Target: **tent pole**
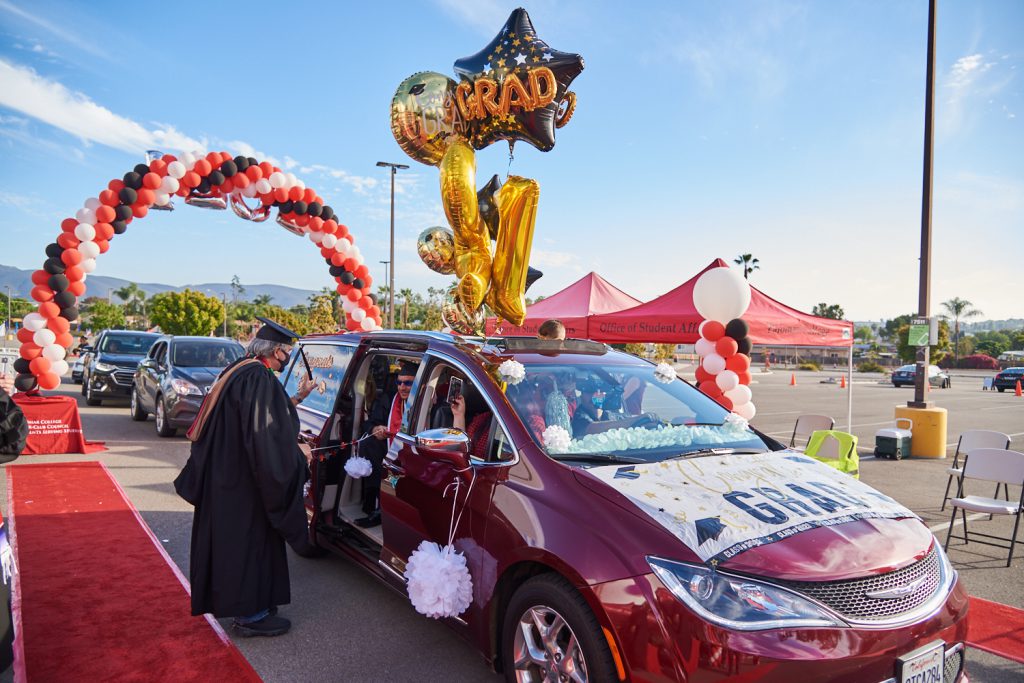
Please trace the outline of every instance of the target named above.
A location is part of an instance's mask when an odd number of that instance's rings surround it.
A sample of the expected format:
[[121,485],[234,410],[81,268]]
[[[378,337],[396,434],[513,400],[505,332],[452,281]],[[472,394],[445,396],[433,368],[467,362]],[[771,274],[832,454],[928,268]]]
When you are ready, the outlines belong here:
[[852,434],[852,388],[853,384],[852,380],[853,364],[853,347],[851,343],[848,352],[848,379],[847,383],[848,411],[848,417],[847,421],[848,433]]

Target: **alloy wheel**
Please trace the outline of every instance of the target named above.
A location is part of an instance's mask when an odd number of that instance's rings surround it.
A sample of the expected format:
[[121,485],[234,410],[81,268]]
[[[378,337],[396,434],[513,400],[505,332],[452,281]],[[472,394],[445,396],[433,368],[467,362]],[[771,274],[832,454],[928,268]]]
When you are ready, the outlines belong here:
[[165,425],[165,413],[162,400],[157,400],[156,405],[155,418],[156,428],[158,432],[164,431]]
[[513,642],[514,667],[517,681],[528,683],[542,682],[557,683],[575,682],[582,683],[588,681],[587,668],[584,654],[576,635],[565,619],[556,611],[549,606],[537,605],[526,610],[519,619]]

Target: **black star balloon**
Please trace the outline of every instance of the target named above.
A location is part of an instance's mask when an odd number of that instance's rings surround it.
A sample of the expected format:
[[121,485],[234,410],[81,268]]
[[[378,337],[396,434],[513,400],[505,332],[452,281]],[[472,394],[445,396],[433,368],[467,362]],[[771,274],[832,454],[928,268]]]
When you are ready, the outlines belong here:
[[572,114],[576,96],[568,90],[572,80],[585,68],[581,55],[554,50],[538,38],[526,9],[519,8],[512,12],[502,29],[489,45],[475,55],[457,60],[454,67],[461,80],[455,91],[456,105],[471,129],[470,142],[475,149],[481,149],[498,140],[508,140],[511,146],[517,140],[524,140],[542,151],[550,151],[555,145],[555,129],[567,123]]

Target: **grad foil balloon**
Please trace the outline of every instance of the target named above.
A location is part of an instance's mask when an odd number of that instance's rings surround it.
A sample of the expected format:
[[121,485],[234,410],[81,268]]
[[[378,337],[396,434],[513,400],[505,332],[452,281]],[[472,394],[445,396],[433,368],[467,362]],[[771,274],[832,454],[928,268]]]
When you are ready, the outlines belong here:
[[555,50],[538,37],[526,10],[521,8],[513,11],[500,31],[486,47],[474,55],[457,60],[454,69],[461,79],[455,90],[455,99],[460,115],[468,122],[471,131],[470,140],[474,148],[482,149],[498,140],[525,141],[542,151],[548,151],[554,147],[560,109],[562,125],[568,121],[575,99],[568,97],[568,87],[585,66],[581,55]]
[[442,304],[441,314],[443,322],[454,332],[464,335],[476,335],[483,336],[486,318],[482,309],[470,309],[459,300],[457,286],[453,286],[448,293],[447,301]]
[[440,177],[442,203],[449,223],[453,229],[455,241],[455,271],[459,278],[458,287],[459,299],[467,309],[475,311],[482,305],[490,285],[491,273],[490,241],[486,226],[480,218],[475,186],[476,168],[474,150],[465,142],[460,140],[452,143],[441,162]]
[[390,109],[392,133],[401,148],[413,159],[425,164],[435,166],[439,164],[453,139],[469,137],[469,132],[466,123],[459,113],[454,101],[455,81],[443,74],[432,72],[421,72],[409,77],[400,84],[392,100]]
[[479,211],[481,217],[487,226],[491,240],[497,240],[500,219],[500,213],[498,205],[498,196],[502,183],[496,173],[477,193]]
[[493,260],[491,293],[488,300],[495,313],[515,325],[521,325],[526,316],[525,292],[539,195],[539,185],[535,180],[511,175],[500,190],[501,221]]
[[450,229],[442,227],[429,227],[421,232],[417,239],[417,253],[424,264],[433,271],[445,275],[455,273],[455,245],[454,234]]
[[225,210],[228,206],[223,197],[217,196],[210,193],[205,193],[193,191],[184,199],[185,203],[195,207],[216,210]]

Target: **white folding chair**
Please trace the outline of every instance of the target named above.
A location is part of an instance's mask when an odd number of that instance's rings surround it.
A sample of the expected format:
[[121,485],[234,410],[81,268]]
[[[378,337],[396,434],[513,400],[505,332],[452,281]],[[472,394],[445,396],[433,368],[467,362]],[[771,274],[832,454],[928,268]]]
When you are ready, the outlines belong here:
[[[821,430],[826,431],[832,430],[836,421],[830,416],[809,414],[799,416],[796,421],[791,439],[789,444],[790,448],[805,448],[813,432]],[[797,446],[797,441],[798,437],[802,442],[802,445]]]
[[[1009,541],[1009,546],[975,538],[975,542],[1009,550],[1006,567],[1010,567],[1021,515],[1024,510],[1024,488],[1022,488],[1020,499],[1016,502],[971,495],[949,499],[953,510],[945,545],[947,550],[951,538],[963,539],[967,545],[970,541],[967,526],[967,510],[992,515],[1015,515],[1013,532],[1010,538],[975,532],[973,536],[1000,541]],[[964,465],[963,480],[975,479],[1024,487],[1024,460],[1024,453],[1003,449],[983,448],[970,451]],[[964,536],[953,536],[952,531],[958,508],[961,512],[964,529]]]
[[[948,478],[943,500],[940,511],[944,511],[946,503],[950,497],[949,493],[953,479],[956,478],[958,482],[957,496],[962,496],[962,484],[963,466],[966,459],[966,453],[981,448],[1008,449],[1010,444],[1010,437],[1004,433],[988,430],[968,430],[961,434],[954,456],[952,466],[947,468]],[[1004,484],[1006,499],[1009,500],[1008,487]],[[998,497],[999,483],[994,496]]]

